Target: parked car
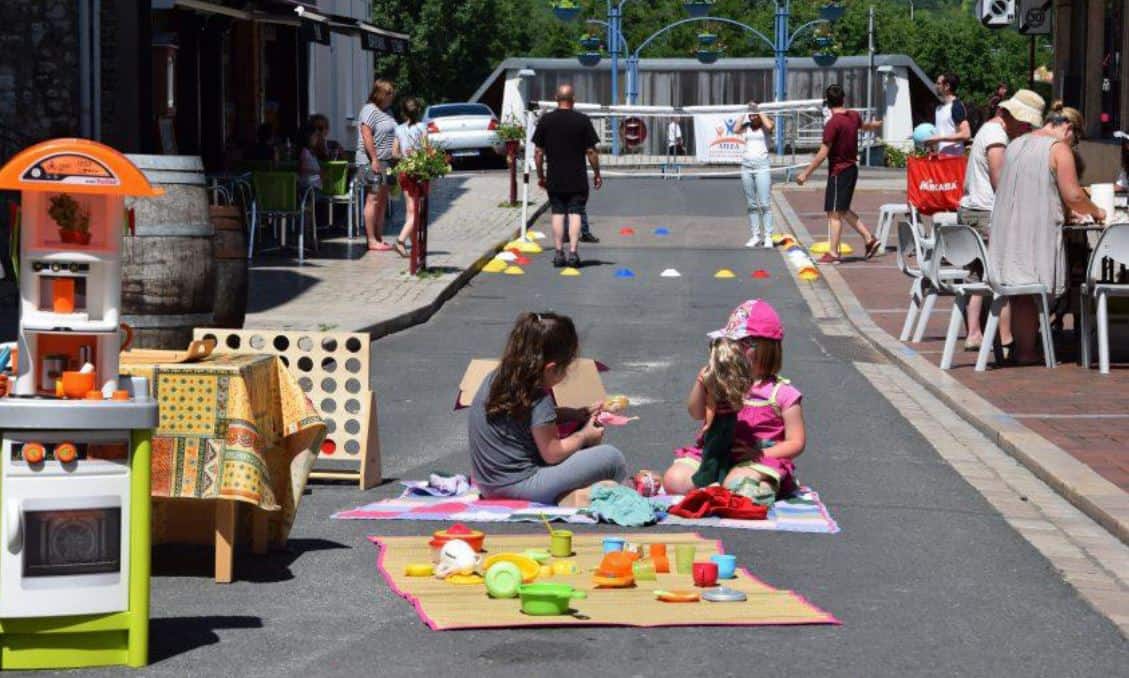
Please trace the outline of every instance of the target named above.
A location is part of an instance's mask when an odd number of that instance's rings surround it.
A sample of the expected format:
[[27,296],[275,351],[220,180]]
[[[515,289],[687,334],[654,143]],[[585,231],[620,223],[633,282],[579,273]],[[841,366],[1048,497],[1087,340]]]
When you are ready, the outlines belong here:
[[478,103],[449,103],[429,106],[425,111],[423,119],[427,126],[429,140],[444,149],[455,159],[496,156],[504,159],[505,147],[497,135],[498,120],[489,107]]

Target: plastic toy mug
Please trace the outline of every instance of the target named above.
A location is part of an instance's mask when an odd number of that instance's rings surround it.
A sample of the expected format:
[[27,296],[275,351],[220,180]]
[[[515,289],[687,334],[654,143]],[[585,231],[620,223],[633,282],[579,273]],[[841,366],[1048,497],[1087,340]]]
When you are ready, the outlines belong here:
[[735,577],[736,557],[732,555],[716,554],[710,557],[711,561],[717,564],[718,568],[718,579],[731,579]]
[[533,616],[563,615],[568,613],[571,600],[587,598],[587,594],[583,591],[579,591],[568,585],[552,583],[523,584],[517,589],[521,600],[521,609],[525,614]]
[[603,540],[603,552],[606,553],[617,551],[622,551],[625,545],[625,539],[618,537],[605,537]]
[[699,587],[711,587],[717,585],[718,575],[718,565],[713,562],[695,562],[692,566],[692,574],[695,585]]
[[633,576],[638,581],[653,581],[657,580],[655,566],[653,562],[644,560],[639,560],[632,563]]
[[687,575],[692,573],[692,568],[694,561],[696,548],[694,544],[677,544],[675,548],[676,552],[676,572],[679,574]]
[[445,544],[441,550],[438,563],[435,567],[435,577],[442,578],[455,574],[471,574],[479,563],[481,559],[467,542],[460,540],[451,540]]
[[670,565],[667,553],[667,548],[666,544],[652,544],[650,548],[650,557],[654,564],[657,573],[670,573]]
[[551,533],[550,554],[555,557],[568,557],[572,555],[572,541],[573,533],[568,530],[558,530],[554,529]]

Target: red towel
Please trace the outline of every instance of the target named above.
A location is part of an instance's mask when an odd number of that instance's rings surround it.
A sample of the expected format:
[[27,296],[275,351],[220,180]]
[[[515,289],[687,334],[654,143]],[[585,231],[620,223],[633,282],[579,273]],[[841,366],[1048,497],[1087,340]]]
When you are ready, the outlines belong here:
[[750,499],[741,495],[737,495],[722,487],[717,485],[704,488],[696,489],[684,497],[680,503],[670,508],[669,513],[683,518],[701,518],[711,516],[726,518],[749,520],[766,520],[768,510],[766,507],[756,504]]

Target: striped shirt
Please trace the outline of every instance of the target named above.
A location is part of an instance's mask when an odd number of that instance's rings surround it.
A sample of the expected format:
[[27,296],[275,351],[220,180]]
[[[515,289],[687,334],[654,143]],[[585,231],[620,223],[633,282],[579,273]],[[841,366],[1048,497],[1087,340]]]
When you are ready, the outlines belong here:
[[387,164],[391,161],[396,127],[396,123],[394,119],[371,103],[367,103],[361,110],[359,116],[356,158],[357,165],[362,166],[370,165],[371,161],[365,149],[361,125],[368,126],[372,132],[374,146],[378,159]]

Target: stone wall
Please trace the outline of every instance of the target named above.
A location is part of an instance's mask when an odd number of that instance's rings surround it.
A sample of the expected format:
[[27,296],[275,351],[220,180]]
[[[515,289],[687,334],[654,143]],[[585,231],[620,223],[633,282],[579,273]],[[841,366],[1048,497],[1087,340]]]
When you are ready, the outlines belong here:
[[77,134],[79,129],[77,15],[74,0],[4,0],[0,5],[0,53],[6,56],[0,60],[0,162],[28,144],[51,137]]

